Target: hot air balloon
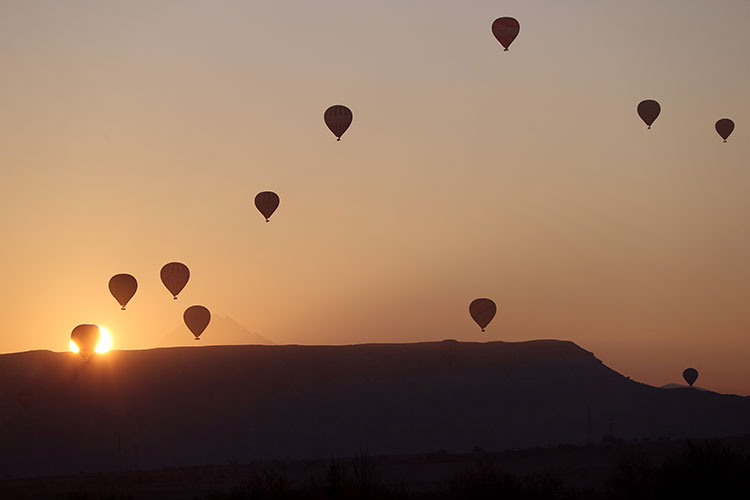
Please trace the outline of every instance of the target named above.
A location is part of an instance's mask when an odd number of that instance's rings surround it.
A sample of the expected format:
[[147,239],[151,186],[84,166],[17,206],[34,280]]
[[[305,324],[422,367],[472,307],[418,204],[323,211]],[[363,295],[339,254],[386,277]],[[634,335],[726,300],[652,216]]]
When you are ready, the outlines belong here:
[[71,339],[79,350],[80,355],[87,360],[92,356],[99,342],[101,334],[99,327],[94,324],[81,324],[74,328],[71,334]]
[[255,198],[255,206],[265,218],[266,222],[269,222],[269,219],[278,207],[280,202],[278,195],[275,192],[265,191],[257,194]]
[[683,377],[686,382],[692,387],[694,383],[697,379],[699,375],[698,371],[696,369],[692,368],[688,368],[683,371]]
[[161,279],[163,283],[173,296],[176,301],[177,296],[186,285],[190,276],[190,272],[187,266],[178,262],[172,262],[163,266],[160,272]]
[[726,118],[722,118],[716,122],[715,127],[717,132],[722,138],[725,143],[730,135],[731,135],[735,127],[734,122],[730,119]]
[[484,332],[487,325],[491,322],[495,315],[497,310],[496,305],[491,299],[485,298],[479,298],[472,301],[470,305],[469,310],[471,316]]
[[492,31],[496,39],[499,41],[506,51],[518,35],[520,30],[520,25],[518,21],[511,17],[502,17],[495,20],[492,25]]
[[120,304],[122,310],[125,310],[127,304],[132,298],[136,292],[137,288],[137,281],[132,275],[126,274],[117,274],[110,279],[109,284],[109,290],[114,297]]
[[211,316],[209,310],[203,306],[198,305],[194,305],[185,310],[183,317],[186,325],[194,335],[196,341],[197,341],[210,322]]
[[351,124],[353,119],[353,115],[351,110],[345,106],[341,105],[334,105],[327,109],[324,114],[324,121],[333,134],[336,136],[338,141],[340,141],[342,135],[344,134]]
[[440,355],[442,359],[447,365],[451,367],[455,366],[457,359],[458,342],[453,339],[444,339],[440,344]]
[[638,114],[641,118],[647,125],[649,130],[660,113],[661,108],[658,102],[654,100],[644,100],[639,103],[637,109]]

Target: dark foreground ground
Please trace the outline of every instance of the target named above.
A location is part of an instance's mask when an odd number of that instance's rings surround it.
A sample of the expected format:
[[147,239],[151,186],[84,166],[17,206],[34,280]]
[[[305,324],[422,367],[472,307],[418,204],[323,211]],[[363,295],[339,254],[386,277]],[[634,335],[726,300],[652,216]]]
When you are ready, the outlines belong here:
[[307,461],[274,461],[194,467],[0,480],[0,498],[5,499],[269,499],[469,499],[750,499],[750,436],[717,440],[667,440],[604,444],[593,446],[568,446],[489,453],[479,449],[470,454],[450,454],[442,452],[410,456],[373,457],[364,452],[355,457]]

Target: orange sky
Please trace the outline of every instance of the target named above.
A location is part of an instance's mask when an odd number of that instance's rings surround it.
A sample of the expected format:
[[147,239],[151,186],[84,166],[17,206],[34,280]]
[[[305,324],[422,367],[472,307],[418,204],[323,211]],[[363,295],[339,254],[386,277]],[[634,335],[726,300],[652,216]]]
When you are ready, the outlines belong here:
[[[656,385],[680,381],[683,368],[694,365],[701,373],[698,386],[750,395],[750,307],[750,168],[748,164],[750,1],[702,1],[479,1],[161,1],[3,2],[0,6],[0,153],[3,232],[0,353],[34,349],[66,350],[71,329],[84,321],[104,324],[115,336],[115,348],[152,348],[180,324],[184,308],[197,302],[278,343],[354,343],[453,339],[482,340],[571,339],[626,376]],[[173,301],[158,279],[160,266],[173,259],[187,263],[194,275],[178,301]],[[109,277],[122,271],[135,275],[141,287],[124,314],[106,289]],[[353,126],[338,144],[321,120],[324,109],[342,103],[354,111]],[[467,315],[469,300],[485,295],[497,301],[499,313],[484,335]],[[489,31],[493,19],[509,14],[521,22],[521,34],[505,53]],[[268,225],[251,204],[255,193],[276,190],[282,204]],[[634,112],[638,101],[649,98],[660,100],[663,112],[649,132]],[[727,116],[738,124],[726,145],[713,130],[715,120]]]

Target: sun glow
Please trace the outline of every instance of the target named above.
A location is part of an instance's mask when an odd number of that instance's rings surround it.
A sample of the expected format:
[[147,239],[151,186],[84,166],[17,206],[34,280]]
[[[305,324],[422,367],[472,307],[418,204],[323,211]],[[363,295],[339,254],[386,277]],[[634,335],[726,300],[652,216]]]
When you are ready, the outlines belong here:
[[[106,328],[99,326],[100,333],[100,337],[99,341],[95,350],[96,353],[106,353],[111,349],[113,340],[110,332]],[[73,340],[71,339],[69,343],[69,347],[71,352],[78,353],[80,350]]]
[[96,353],[105,353],[111,349],[113,340],[110,332],[105,328],[100,326],[100,339],[95,350]]

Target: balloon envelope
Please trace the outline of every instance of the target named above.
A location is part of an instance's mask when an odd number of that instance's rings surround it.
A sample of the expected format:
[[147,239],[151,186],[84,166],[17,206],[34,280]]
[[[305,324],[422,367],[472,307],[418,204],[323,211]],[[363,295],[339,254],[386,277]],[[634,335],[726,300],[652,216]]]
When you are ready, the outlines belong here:
[[353,119],[353,115],[351,110],[345,106],[341,105],[334,105],[327,109],[324,114],[324,121],[333,134],[340,140],[341,136],[344,134],[351,124]]
[[99,342],[101,334],[99,327],[94,324],[81,324],[74,328],[71,334],[71,339],[77,346],[81,355],[87,359],[92,356]]
[[496,313],[496,304],[491,299],[485,298],[479,298],[472,301],[469,308],[470,315],[483,331],[493,319]]
[[195,336],[195,340],[199,340],[199,338],[210,322],[211,316],[209,310],[203,306],[198,305],[194,305],[185,310],[183,317],[186,325]]
[[265,218],[267,223],[271,216],[279,206],[280,200],[276,193],[268,191],[264,191],[257,194],[254,201],[256,207]]
[[731,134],[735,127],[734,122],[730,119],[724,118],[717,121],[715,125],[716,132],[722,137],[725,143],[727,139]]
[[442,360],[451,366],[455,365],[457,360],[458,342],[453,339],[445,339],[440,344],[440,353]]
[[520,30],[520,25],[518,21],[511,17],[502,17],[495,20],[492,25],[492,31],[496,39],[499,41],[506,51],[518,35]]
[[136,292],[137,288],[137,281],[132,275],[126,274],[117,274],[110,279],[109,284],[109,289],[111,293],[121,305],[122,310],[125,310],[127,304],[132,298]]
[[659,115],[661,110],[660,105],[657,101],[653,100],[644,100],[639,103],[637,109],[638,114],[641,118],[647,125],[649,129],[653,123]]
[[161,279],[163,283],[173,296],[176,301],[177,296],[186,285],[190,276],[190,272],[187,266],[178,262],[172,262],[163,266],[160,272]]
[[683,377],[688,384],[692,387],[694,383],[697,379],[699,375],[697,370],[693,368],[688,368],[683,371]]

